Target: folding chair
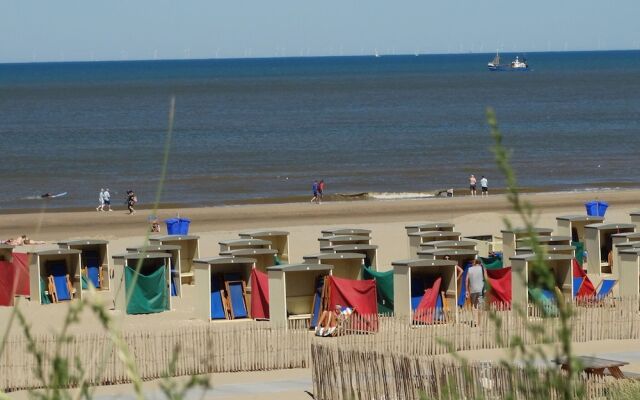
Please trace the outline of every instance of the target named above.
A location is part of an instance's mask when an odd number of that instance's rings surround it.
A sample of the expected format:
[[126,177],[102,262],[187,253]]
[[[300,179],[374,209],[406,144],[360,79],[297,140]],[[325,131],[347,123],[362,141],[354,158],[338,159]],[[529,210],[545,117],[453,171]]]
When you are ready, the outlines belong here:
[[584,278],[582,277],[573,277],[573,288],[572,295],[574,299],[577,297],[581,287],[584,281]]
[[53,262],[48,265],[48,269],[50,273],[48,276],[49,282],[49,289],[50,293],[54,293],[53,297],[55,302],[66,301],[72,300],[75,291],[71,283],[69,276],[66,272],[66,266],[64,262]]
[[225,286],[229,301],[229,308],[231,319],[243,318],[247,318],[248,314],[246,294],[246,286],[244,281],[240,280],[235,280],[233,281],[225,281]]
[[611,295],[614,288],[618,281],[614,279],[603,279],[598,286],[596,290],[596,300],[600,301]]
[[210,302],[211,312],[210,319],[228,319],[228,309],[225,297],[224,292],[217,277],[214,275],[211,279],[211,289]]

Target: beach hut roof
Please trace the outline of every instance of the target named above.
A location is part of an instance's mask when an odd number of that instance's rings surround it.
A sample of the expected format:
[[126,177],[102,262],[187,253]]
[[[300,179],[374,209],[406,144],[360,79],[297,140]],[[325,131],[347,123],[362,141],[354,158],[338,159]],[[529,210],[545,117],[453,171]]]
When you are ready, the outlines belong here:
[[443,222],[421,222],[419,223],[415,223],[407,225],[405,225],[405,229],[428,229],[449,228],[454,228],[455,225],[453,223]]
[[640,232],[626,232],[622,233],[616,233],[610,236],[617,237],[625,237],[630,240],[635,239],[640,239]]
[[559,216],[555,218],[558,220],[565,220],[575,222],[591,222],[596,223],[604,221],[604,217],[599,216],[579,215],[566,215],[562,216]]
[[356,235],[334,235],[332,236],[327,236],[318,238],[318,241],[348,241],[353,240],[351,241],[362,240],[370,240],[370,236]]
[[241,238],[243,239],[233,239],[220,241],[219,244],[228,246],[231,245],[245,245],[249,246],[258,245],[271,245],[272,243],[273,242],[267,240],[259,239]]
[[199,236],[195,235],[157,235],[159,236],[154,236],[150,237],[150,240],[157,241],[167,241],[186,240],[192,240],[199,239]]
[[640,216],[640,210],[634,210],[636,211],[632,211],[630,214],[630,216]]
[[260,255],[267,254],[271,254],[275,255],[279,252],[275,249],[259,248],[247,248],[245,249],[238,249],[221,252],[220,253],[221,256],[235,256],[233,257],[242,256]]
[[397,267],[405,267],[409,268],[420,267],[438,267],[455,266],[456,262],[452,260],[438,260],[416,259],[407,259],[391,262],[392,266]]
[[[547,250],[547,251],[551,250],[552,251],[563,251],[568,250],[575,249],[575,247],[570,245],[551,245],[543,244],[539,246]],[[532,246],[524,246],[522,247],[518,247],[517,250],[524,250],[522,251],[532,250]]]
[[363,259],[366,257],[365,254],[359,253],[350,253],[346,252],[344,253],[318,253],[310,255],[303,256],[303,259],[308,260],[316,259],[321,260],[327,260],[350,259]]
[[460,232],[448,231],[424,231],[420,232],[413,232],[408,234],[409,236],[424,237],[447,237],[460,236],[461,234]]
[[640,248],[640,241],[631,241],[633,242],[628,242],[617,244],[616,247],[620,249],[633,248]]
[[127,251],[132,252],[141,252],[139,253],[146,252],[146,253],[153,252],[168,252],[177,250],[181,250],[181,246],[177,245],[143,245],[145,246],[131,247],[126,248]]
[[343,245],[337,245],[329,247],[333,250],[337,252],[347,252],[359,250],[373,250],[378,248],[378,246],[376,245],[364,244],[347,244]]
[[[573,255],[567,254],[548,254],[544,256],[544,260],[550,260],[548,261],[559,260],[573,260]],[[511,260],[517,259],[518,260],[523,260],[530,261],[535,260],[537,256],[534,254],[526,254],[524,255],[518,255],[511,257]]]
[[168,258],[172,256],[168,253],[158,252],[153,252],[149,253],[126,253],[114,255],[113,258],[122,258],[127,260],[132,259],[149,259]]
[[[551,235],[553,236],[537,236],[536,238],[538,242],[542,242],[561,241],[571,241],[572,238],[569,236],[555,235]],[[517,242],[525,242],[529,241],[529,237],[524,237],[526,238],[521,238],[517,239]]]
[[639,256],[640,256],[640,248],[633,247],[635,248],[628,248],[622,249],[618,252],[620,253],[629,254],[635,254]]
[[199,259],[194,260],[195,263],[215,265],[226,264],[255,264],[256,260],[252,258],[232,257],[227,257],[221,256],[223,257],[214,257]]
[[289,232],[288,231],[280,230],[272,230],[262,229],[260,230],[250,230],[241,232],[238,234],[242,237],[249,236],[281,236],[285,235],[288,236]]
[[633,229],[637,226],[635,224],[625,223],[596,223],[594,224],[590,224],[585,226],[585,228],[591,229],[606,230],[629,229]]
[[41,250],[31,251],[27,253],[30,254],[34,254],[39,256],[48,255],[62,255],[77,254],[81,254],[81,251],[76,249],[51,249],[49,250]]
[[15,246],[7,244],[0,244],[0,249],[13,249]]
[[416,253],[422,255],[442,255],[446,256],[469,255],[469,256],[478,254],[478,251],[469,249],[452,249],[444,248],[446,249],[428,250],[421,250]]
[[267,267],[267,271],[283,271],[287,272],[308,271],[328,271],[333,269],[334,267],[330,265],[322,264],[308,264],[302,263],[304,264],[284,264],[275,266]]
[[[505,229],[500,231],[503,233],[524,233],[528,232],[527,228],[523,227],[518,227],[520,228]],[[553,229],[549,228],[533,227],[532,230],[535,233],[549,233],[549,234],[553,232]]]
[[92,239],[79,239],[75,240],[70,240],[58,242],[59,245],[73,246],[76,245],[104,245],[110,243],[106,240]]
[[358,228],[329,228],[331,229],[326,229],[321,231],[321,233],[325,234],[342,235],[366,235],[368,236],[371,232],[371,230]]
[[434,241],[426,243],[421,243],[420,245],[421,247],[432,246],[451,246],[455,247],[460,246],[472,246],[476,245],[476,242],[467,240],[455,241],[457,240],[442,240],[438,241]]

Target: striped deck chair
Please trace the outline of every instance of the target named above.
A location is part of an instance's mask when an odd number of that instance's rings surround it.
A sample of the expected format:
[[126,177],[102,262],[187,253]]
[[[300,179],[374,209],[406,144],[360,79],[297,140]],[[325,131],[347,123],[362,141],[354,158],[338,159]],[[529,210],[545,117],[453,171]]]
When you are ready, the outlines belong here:
[[584,281],[584,278],[582,277],[573,277],[573,289],[572,294],[574,299],[577,298],[579,292],[582,285]]
[[618,281],[614,279],[603,279],[598,286],[596,292],[596,300],[601,301],[608,297],[612,294],[613,289]]

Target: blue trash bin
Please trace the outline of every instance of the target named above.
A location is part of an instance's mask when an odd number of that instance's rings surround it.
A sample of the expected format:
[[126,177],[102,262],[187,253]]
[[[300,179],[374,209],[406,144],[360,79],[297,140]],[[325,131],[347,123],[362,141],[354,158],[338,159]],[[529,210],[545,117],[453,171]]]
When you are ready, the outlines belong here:
[[585,203],[586,211],[587,211],[587,215],[592,216],[597,216],[604,217],[607,209],[608,207],[608,203],[601,201],[592,201]]
[[184,235],[188,235],[189,231],[189,228],[191,220],[187,218],[180,218],[179,221],[179,226],[180,226],[179,230],[179,234]]
[[175,218],[171,218],[166,220],[165,221],[167,228],[167,233],[170,235],[179,235],[180,233],[180,220]]

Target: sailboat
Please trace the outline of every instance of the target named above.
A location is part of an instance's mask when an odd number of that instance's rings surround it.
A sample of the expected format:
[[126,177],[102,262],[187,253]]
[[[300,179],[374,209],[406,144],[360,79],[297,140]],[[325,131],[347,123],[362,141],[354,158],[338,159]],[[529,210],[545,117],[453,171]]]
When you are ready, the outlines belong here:
[[492,61],[488,63],[488,69],[491,71],[495,71],[504,70],[506,66],[500,64],[500,56],[498,51],[497,51],[495,56]]

